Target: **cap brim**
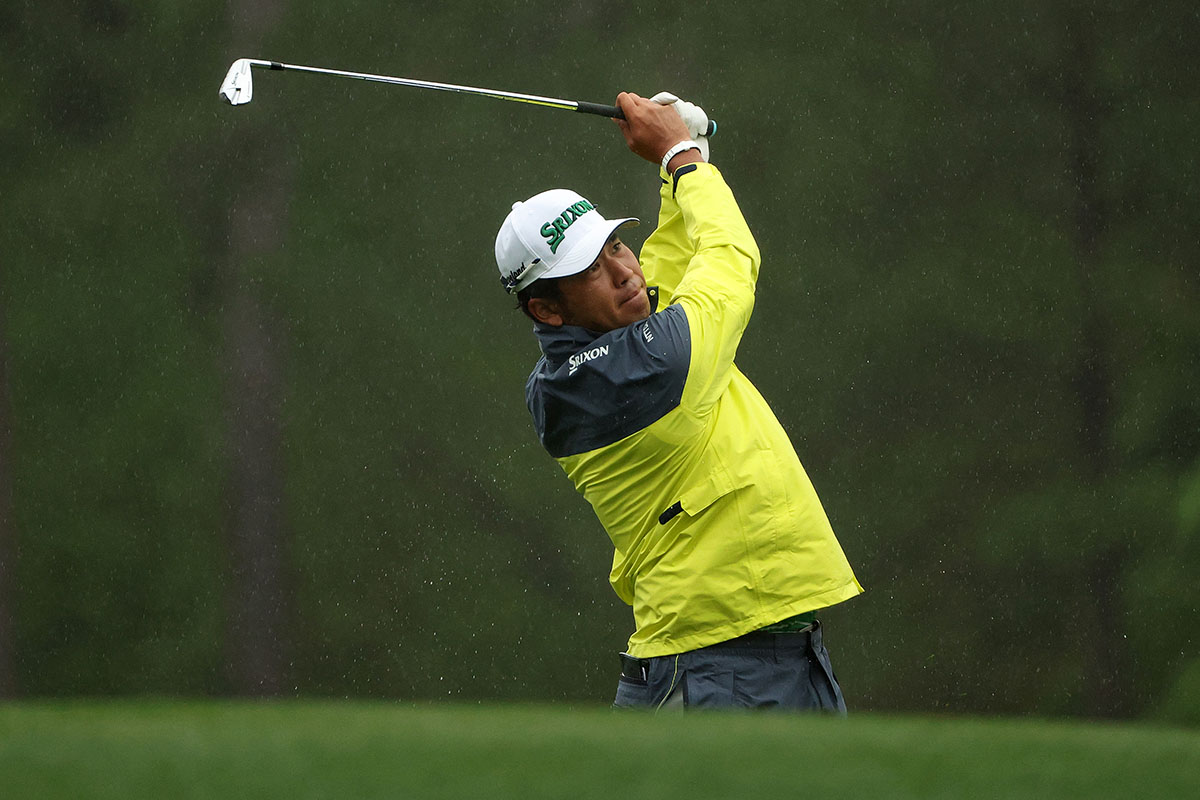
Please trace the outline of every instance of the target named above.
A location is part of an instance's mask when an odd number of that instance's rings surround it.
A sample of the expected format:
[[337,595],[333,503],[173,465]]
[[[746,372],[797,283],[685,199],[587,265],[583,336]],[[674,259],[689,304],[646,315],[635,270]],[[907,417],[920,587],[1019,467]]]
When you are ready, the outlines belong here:
[[591,266],[599,255],[605,244],[615,231],[622,227],[639,225],[641,220],[632,217],[609,221],[604,225],[588,233],[573,250],[571,254],[561,260],[549,270],[539,275],[537,279],[563,278],[579,273]]

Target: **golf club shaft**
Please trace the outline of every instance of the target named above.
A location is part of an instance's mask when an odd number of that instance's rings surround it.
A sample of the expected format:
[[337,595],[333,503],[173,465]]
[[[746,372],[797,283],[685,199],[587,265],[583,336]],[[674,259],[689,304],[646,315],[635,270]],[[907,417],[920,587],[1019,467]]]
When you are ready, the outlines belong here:
[[[624,120],[623,112],[616,106],[532,95],[429,81],[290,64],[256,59],[246,59],[251,66],[274,70],[295,71],[338,76],[368,81],[489,97],[559,109],[570,110]],[[706,136],[715,131],[715,123],[710,122]]]

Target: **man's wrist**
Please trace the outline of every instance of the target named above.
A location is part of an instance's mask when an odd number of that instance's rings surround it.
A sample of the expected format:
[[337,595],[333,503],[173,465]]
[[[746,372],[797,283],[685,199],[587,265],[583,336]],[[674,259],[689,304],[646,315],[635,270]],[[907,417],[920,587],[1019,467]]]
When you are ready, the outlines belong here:
[[704,163],[703,157],[700,151],[695,149],[690,149],[676,155],[668,164],[666,171],[668,175],[673,175],[679,168],[689,164],[700,163]]
[[667,150],[662,159],[661,164],[663,170],[670,174],[681,164],[703,161],[700,146],[695,140],[687,139],[679,142]]

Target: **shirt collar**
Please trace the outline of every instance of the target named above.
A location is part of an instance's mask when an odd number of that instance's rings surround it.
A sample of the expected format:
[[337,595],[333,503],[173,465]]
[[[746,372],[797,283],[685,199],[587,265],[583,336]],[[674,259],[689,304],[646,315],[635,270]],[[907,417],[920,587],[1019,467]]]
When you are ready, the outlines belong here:
[[[583,327],[566,325],[554,326],[539,322],[534,322],[534,331],[542,352],[551,363],[556,366],[564,362],[571,356],[604,334]],[[652,286],[647,289],[652,314],[657,311],[659,296],[658,286]]]

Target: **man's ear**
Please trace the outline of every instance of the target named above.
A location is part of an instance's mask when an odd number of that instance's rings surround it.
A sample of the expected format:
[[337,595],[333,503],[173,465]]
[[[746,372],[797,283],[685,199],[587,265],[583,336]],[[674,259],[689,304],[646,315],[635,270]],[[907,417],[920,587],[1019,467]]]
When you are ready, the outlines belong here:
[[559,303],[546,298],[533,298],[528,301],[527,307],[531,315],[538,321],[554,327],[561,327],[564,323],[564,318]]

